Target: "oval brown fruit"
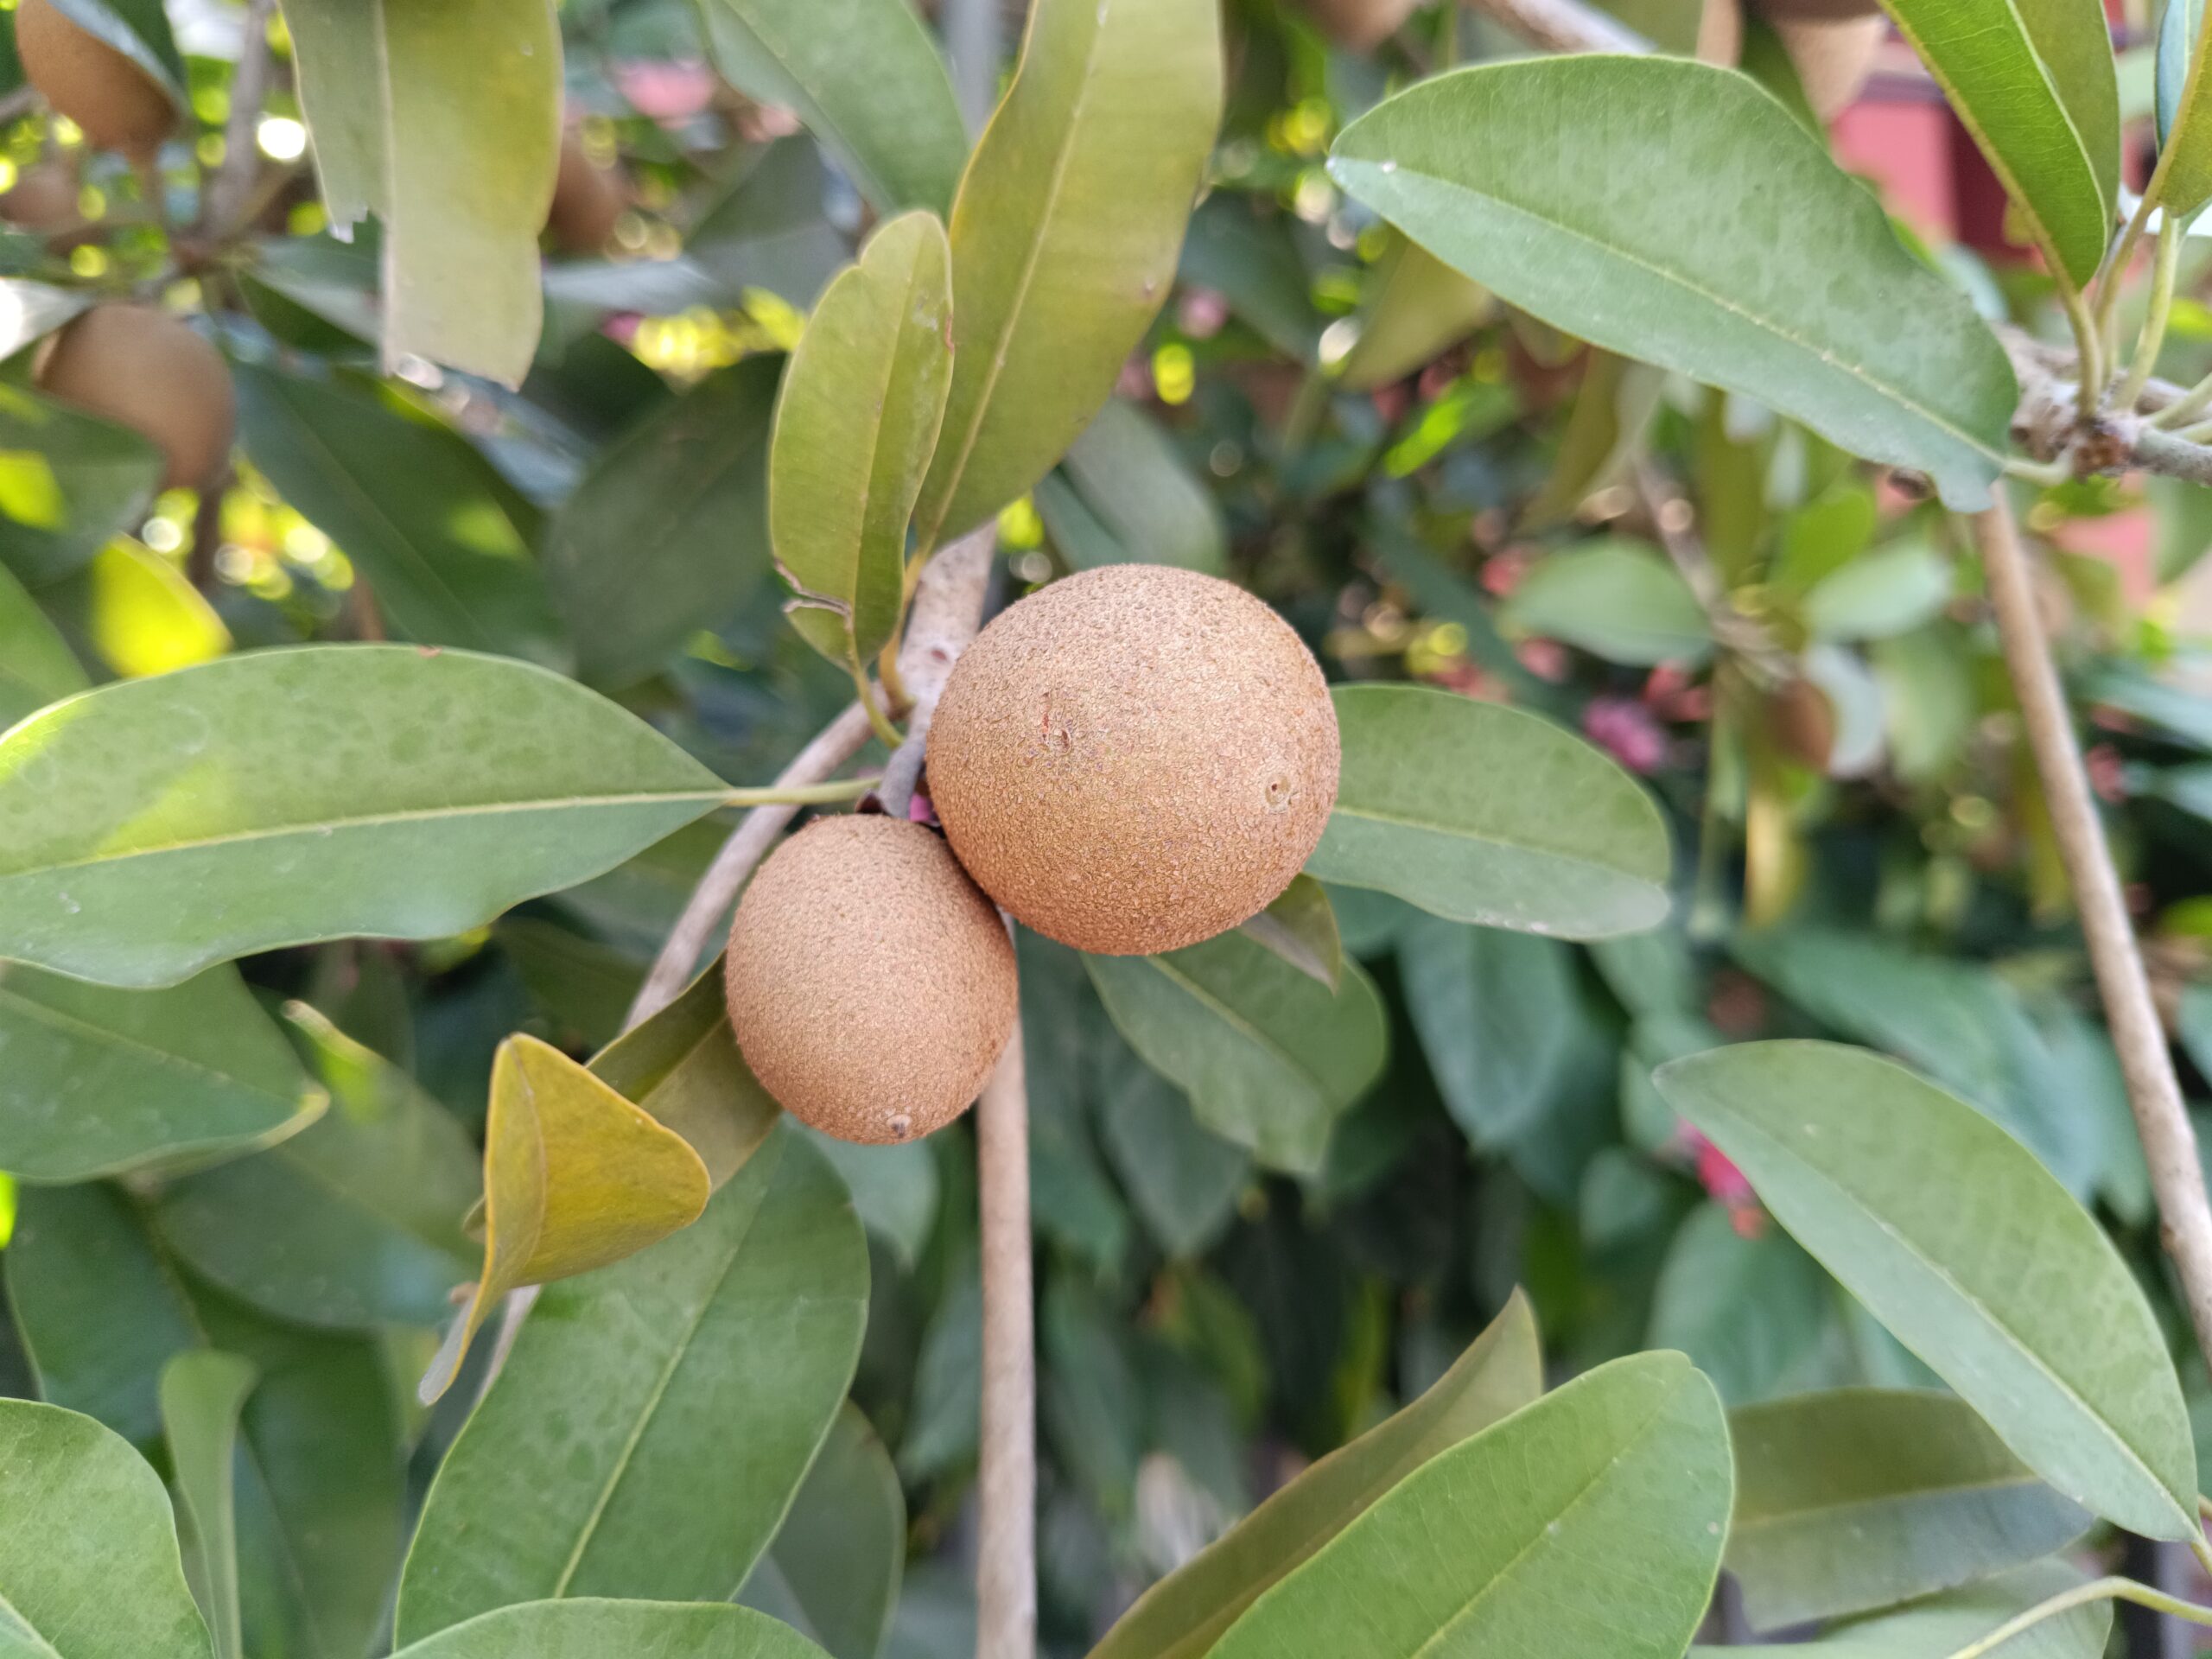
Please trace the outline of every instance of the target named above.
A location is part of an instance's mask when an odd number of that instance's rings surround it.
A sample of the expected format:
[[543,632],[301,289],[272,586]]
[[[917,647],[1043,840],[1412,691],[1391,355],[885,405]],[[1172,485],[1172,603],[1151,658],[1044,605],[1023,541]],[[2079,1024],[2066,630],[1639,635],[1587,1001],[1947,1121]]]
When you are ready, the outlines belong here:
[[1870,15],[1838,17],[1776,17],[1772,24],[1796,72],[1808,105],[1822,121],[1830,121],[1856,99],[1872,73],[1878,54],[1889,32],[1888,16],[1877,10]]
[[1321,670],[1294,632],[1262,602],[1228,582],[1176,568],[1137,564],[1103,567],[1061,580],[1010,607],[982,632],[952,669],[928,736],[928,790],[956,854],[982,889],[1028,927],[1069,945],[1097,954],[1156,954],[1206,939],[1257,914],[1291,882],[1319,839],[1335,799],[1340,760],[1338,724]]
[[1419,0],[1305,0],[1306,10],[1320,32],[1339,48],[1359,53],[1370,51],[1395,32],[1411,14]]
[[555,245],[565,252],[582,255],[600,252],[609,241],[626,207],[617,174],[592,162],[578,134],[572,130],[563,134],[553,197],[546,225]]
[[888,1144],[924,1136],[957,1117],[976,1097],[1015,1027],[1018,990],[1014,953],[1002,919],[931,829],[879,815],[817,819],[782,844],[752,880],[733,921],[724,975],[731,1022],[745,1058],[760,1081],[786,1110],[814,1128],[843,1141]]
[[15,13],[16,40],[25,76],[55,111],[77,124],[93,146],[143,157],[156,149],[175,128],[178,110],[161,84],[131,58],[72,21],[48,0],[22,0]]
[[73,321],[55,338],[39,365],[36,379],[42,390],[62,402],[135,430],[154,442],[167,459],[162,488],[204,488],[215,480],[229,457],[235,428],[235,392],[230,369],[218,349],[181,320],[150,305],[116,302],[96,306]]
[[1785,20],[1816,20],[1834,22],[1859,18],[1880,13],[1879,0],[1751,0],[1753,10],[1777,24]]

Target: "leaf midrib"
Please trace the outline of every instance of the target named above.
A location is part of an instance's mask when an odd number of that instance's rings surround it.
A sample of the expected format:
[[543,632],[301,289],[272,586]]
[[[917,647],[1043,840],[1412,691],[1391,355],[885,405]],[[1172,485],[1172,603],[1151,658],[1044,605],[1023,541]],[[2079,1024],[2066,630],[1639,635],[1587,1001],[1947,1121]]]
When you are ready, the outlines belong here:
[[1404,813],[1348,804],[1340,798],[1330,815],[1376,823],[1396,828],[1412,830],[1500,849],[1557,862],[1622,875],[1649,886],[1658,886],[1664,878],[1592,856],[1564,852],[1503,835],[1481,833],[1445,823],[1429,821]]
[[0,870],[0,887],[22,880],[82,869],[105,869],[136,860],[302,836],[327,840],[335,834],[453,818],[696,802],[718,805],[727,791],[718,788],[599,796],[574,796],[414,809],[321,821],[293,823],[130,849],[114,854]]
[[1768,1529],[1789,1527],[1813,1520],[1959,1496],[1999,1495],[2043,1488],[2065,1498],[2030,1471],[1999,1478],[1907,1488],[1870,1497],[1837,1500],[1745,1516],[1738,1513],[1732,1527],[1732,1538],[1737,1539]]
[[1279,1057],[1281,1064],[1306,1083],[1316,1098],[1326,1108],[1333,1098],[1319,1075],[1297,1059],[1290,1051],[1190,976],[1172,965],[1165,957],[1156,956],[1145,958],[1156,970],[1236,1032],[1265,1052]]
[[[1522,219],[1626,264],[1737,318],[1778,340],[1824,369],[1839,371],[1999,467],[2005,454],[1885,380],[1878,379],[1866,369],[1800,337],[1774,322],[1679,274],[1564,223],[1483,190],[1472,188],[1441,175],[1400,162],[1399,170],[1486,204],[1508,215]],[[1346,161],[1379,172],[1381,162],[1362,156],[1345,156]]]
[[285,1109],[286,1118],[297,1114],[310,1090],[284,1096],[218,1068],[57,1009],[5,988],[3,972],[0,972],[0,1005],[10,1005],[23,1011],[26,1016],[93,1042],[141,1054],[155,1064],[194,1073],[216,1084],[226,1084],[276,1103]]
[[1861,1198],[1848,1184],[1794,1153],[1789,1144],[1745,1115],[1720,1107],[1745,1132],[1760,1139],[1808,1178],[1830,1188],[1850,1204],[1855,1212],[1894,1242],[1994,1331],[2033,1370],[2050,1382],[2108,1442],[2120,1447],[2127,1463],[2181,1514],[2179,1503],[2145,1458],[2104,1415],[2084,1399],[2071,1381],[2055,1370],[1976,1294]]

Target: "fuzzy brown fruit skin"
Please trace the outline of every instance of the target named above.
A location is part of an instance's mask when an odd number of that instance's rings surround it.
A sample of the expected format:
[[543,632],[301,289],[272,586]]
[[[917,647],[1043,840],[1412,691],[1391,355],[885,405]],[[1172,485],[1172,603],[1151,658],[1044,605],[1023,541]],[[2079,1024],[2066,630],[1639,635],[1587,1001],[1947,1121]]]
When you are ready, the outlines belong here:
[[567,253],[585,255],[600,252],[610,239],[625,209],[623,192],[614,172],[597,167],[589,158],[578,134],[572,130],[563,134],[553,199],[548,213],[547,228],[555,245]]
[[229,367],[219,351],[186,323],[154,306],[115,302],[96,306],[71,322],[54,340],[39,364],[36,378],[41,389],[62,402],[139,432],[156,445],[167,458],[162,488],[205,488],[219,476],[229,457],[235,428],[235,391]]
[[1395,32],[1411,14],[1419,0],[1305,0],[1305,8],[1321,33],[1338,47],[1360,54],[1370,51]]
[[1776,16],[1770,21],[1796,69],[1808,105],[1823,122],[1831,120],[1856,99],[1872,73],[1878,52],[1888,32],[1888,18],[1878,10],[1868,15],[1827,18],[1811,16]]
[[1014,1030],[1019,1004],[1014,952],[1002,921],[937,834],[921,825],[877,815],[817,819],[784,842],[753,876],[733,921],[724,977],[732,1027],[753,1073],[786,1110],[818,1130],[849,1142],[893,1143],[925,1136],[960,1116],[976,1097]]
[[1340,755],[1337,720],[1320,669],[1294,631],[1262,602],[1224,581],[1166,566],[1117,564],[1072,575],[1019,601],[990,623],[954,665],[928,734],[928,791],[956,854],[982,889],[1028,927],[1096,955],[1151,954],[1191,945],[1250,918],[1288,886],[1319,839],[1336,796]]
[[77,124],[93,146],[143,157],[154,153],[176,127],[177,110],[161,85],[128,56],[73,22],[48,0],[22,0],[15,14],[16,41],[26,77],[54,111]]

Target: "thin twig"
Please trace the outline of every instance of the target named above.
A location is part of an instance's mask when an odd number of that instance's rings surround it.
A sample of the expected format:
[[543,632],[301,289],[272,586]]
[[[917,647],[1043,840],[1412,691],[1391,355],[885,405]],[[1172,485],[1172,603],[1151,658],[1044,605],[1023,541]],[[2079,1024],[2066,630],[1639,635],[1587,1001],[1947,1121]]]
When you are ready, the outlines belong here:
[[257,166],[257,121],[268,90],[273,67],[273,54],[267,37],[276,0],[248,0],[238,55],[231,80],[223,160],[204,188],[194,230],[203,235],[218,226],[232,227],[238,206],[249,196]]
[[1478,9],[1519,34],[1549,50],[1560,53],[1612,53],[1641,54],[1651,51],[1649,43],[1609,16],[1575,0],[1479,0]]
[[1980,1659],[2043,1622],[2078,1607],[2102,1600],[2124,1600],[2200,1624],[2212,1624],[2212,1611],[2123,1577],[2108,1577],[2080,1584],[2029,1608],[1967,1645],[1954,1651],[1947,1659]]
[[2082,759],[2054,660],[2038,615],[2030,565],[2002,491],[1973,521],[2006,661],[2120,1065],[2161,1217],[2161,1239],[2175,1264],[2200,1348],[2212,1367],[2212,1211],[2196,1141]]
[[1034,1659],[1036,1624],[1035,1522],[1035,1376],[1026,1075],[1022,1034],[1018,1025],[976,1109],[983,1306],[980,1449],[976,1659]]
[[[690,981],[720,921],[753,871],[800,809],[794,803],[758,805],[748,811],[717,855],[683,911],[632,1004],[624,1029],[636,1026],[675,999]],[[858,752],[871,734],[867,713],[857,703],[849,706],[805,747],[770,787],[781,791],[824,782]]]

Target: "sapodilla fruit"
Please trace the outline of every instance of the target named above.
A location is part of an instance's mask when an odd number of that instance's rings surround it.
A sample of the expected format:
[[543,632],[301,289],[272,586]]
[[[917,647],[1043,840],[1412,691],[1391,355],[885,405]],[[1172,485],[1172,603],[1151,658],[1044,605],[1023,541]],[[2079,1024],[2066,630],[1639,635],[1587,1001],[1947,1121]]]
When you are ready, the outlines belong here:
[[1367,53],[1394,34],[1410,15],[1419,0],[1305,0],[1306,9],[1319,29],[1335,45],[1353,52]]
[[167,459],[162,488],[205,487],[217,478],[230,454],[235,426],[235,391],[229,367],[215,347],[182,321],[154,306],[116,302],[96,306],[73,321],[53,340],[38,365],[35,378],[42,390],[60,401],[138,432],[156,444]]
[[22,0],[15,13],[16,40],[25,76],[54,111],[76,124],[93,146],[138,156],[150,156],[175,128],[178,111],[163,87],[130,57],[73,22],[49,0]]
[[747,888],[733,922],[724,972],[731,1023],[744,1057],[759,1080],[785,1109],[817,1129],[844,1141],[889,1144],[928,1135],[959,1116],[975,1098],[1012,1033],[1018,1013],[1014,951],[999,913],[960,868],[939,835],[922,825],[880,815],[824,817],[793,835],[765,862]]
[[1872,71],[1878,52],[1888,32],[1887,15],[1877,11],[1870,15],[1842,17],[1778,16],[1771,23],[1796,70],[1808,105],[1823,123],[1832,119],[1855,100]]
[[554,194],[547,218],[547,228],[556,246],[566,252],[581,255],[600,252],[611,238],[626,205],[616,175],[592,162],[578,134],[571,129],[563,136]]
[[1879,12],[1879,0],[1752,0],[1752,9],[1770,22],[1778,24],[1785,19],[1827,21],[1832,22],[1864,17]]
[[927,738],[927,789],[956,855],[982,889],[1028,927],[1094,954],[1157,953],[1198,943],[1251,918],[1286,888],[1319,840],[1335,798],[1340,760],[1338,724],[1322,672],[1295,632],[1263,603],[1226,582],[1179,569],[1130,563],[1104,567],[1062,579],[1010,607],[983,630],[951,671]]

